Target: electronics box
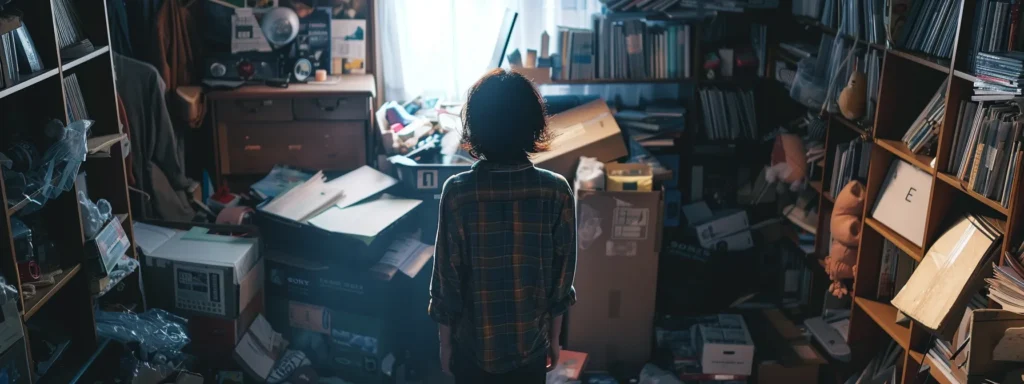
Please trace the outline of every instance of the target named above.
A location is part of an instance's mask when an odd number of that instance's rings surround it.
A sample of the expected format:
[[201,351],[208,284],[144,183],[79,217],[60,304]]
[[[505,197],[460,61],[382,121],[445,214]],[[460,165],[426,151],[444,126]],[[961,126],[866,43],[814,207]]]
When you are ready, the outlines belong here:
[[113,270],[117,263],[129,248],[131,243],[118,218],[114,217],[108,221],[97,235],[95,239],[90,240],[86,242],[87,254],[85,265],[87,270],[93,277],[98,278],[107,276],[109,272]]
[[187,223],[147,222],[146,224],[172,229],[171,236],[150,253],[145,255],[144,278],[152,305],[159,308],[166,308],[182,316],[197,315],[236,319],[247,304],[263,290],[264,270],[260,252],[261,244],[257,230],[249,226],[219,225],[206,225]]

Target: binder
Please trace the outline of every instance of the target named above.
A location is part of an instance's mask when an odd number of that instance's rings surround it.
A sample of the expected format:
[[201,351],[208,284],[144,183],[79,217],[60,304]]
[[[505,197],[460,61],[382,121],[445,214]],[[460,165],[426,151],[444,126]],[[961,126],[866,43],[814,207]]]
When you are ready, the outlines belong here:
[[891,164],[871,216],[919,247],[923,244],[926,219],[931,196],[932,178],[930,174],[902,160],[894,160]]

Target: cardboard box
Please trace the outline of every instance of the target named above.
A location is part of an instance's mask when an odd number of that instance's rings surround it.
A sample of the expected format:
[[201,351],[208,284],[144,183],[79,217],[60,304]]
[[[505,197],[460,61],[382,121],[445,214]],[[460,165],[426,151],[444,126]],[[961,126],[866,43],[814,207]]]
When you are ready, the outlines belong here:
[[[962,321],[966,327],[962,327],[957,331],[956,344],[952,345],[953,349],[959,348],[962,340],[966,340],[966,347],[957,355],[952,364],[954,376],[962,383],[981,382],[985,378],[995,377],[1012,369],[1021,367],[1020,359],[1024,359],[1024,326],[1024,315],[997,309],[976,309]],[[1007,358],[1002,351],[1017,351],[1011,354],[1019,361],[999,361]]]
[[257,379],[261,382],[265,382],[270,375],[277,361],[284,353],[289,342],[273,329],[268,321],[261,315],[257,315],[252,325],[242,336],[230,354],[243,370],[250,376]]
[[828,363],[803,335],[793,322],[789,321],[782,312],[777,309],[765,309],[755,315],[755,319],[751,320],[751,333],[757,346],[760,361],[757,366],[755,377],[757,383],[806,383],[819,382],[818,378],[820,367]]
[[[149,237],[167,236],[161,241],[147,241],[145,246],[140,245],[145,253],[144,279],[151,304],[155,307],[167,309],[184,316],[192,315],[213,316],[228,319],[236,319],[245,307],[263,288],[263,262],[260,257],[260,241],[254,227],[213,225],[203,227],[195,226],[187,231],[141,223],[136,223],[136,233],[146,232]],[[210,233],[211,228],[216,233],[248,234],[249,237],[226,236]]]
[[610,162],[628,155],[621,131],[605,101],[599,99],[551,116],[548,121],[548,126],[553,136],[547,151],[533,155],[532,160],[537,166],[559,174],[569,180],[573,180],[580,156],[594,157],[603,162]]
[[[405,261],[397,261],[393,264],[402,265],[405,271],[398,271],[399,267],[383,264],[365,269],[329,265],[314,258],[302,257],[268,250],[266,260],[268,272],[267,289],[269,295],[284,297],[293,300],[334,308],[343,308],[366,315],[385,316],[406,312],[411,309],[405,305],[407,298],[418,296],[424,298],[420,310],[426,315],[426,293],[429,286],[429,271],[422,271],[425,264],[433,255],[433,248],[425,246],[421,248],[413,247],[415,254],[405,255],[415,259],[409,267]],[[392,260],[390,252],[381,259]],[[420,277],[421,284],[414,284],[413,279]],[[395,242],[392,247],[398,247],[399,242]]]
[[268,320],[289,342],[289,350],[303,350],[321,376],[335,375],[350,382],[363,383],[386,382],[385,365],[394,360],[399,331],[396,326],[399,318],[367,316],[279,297],[270,297],[268,301]]
[[88,240],[86,243],[87,254],[84,265],[89,273],[94,277],[105,277],[113,270],[117,263],[131,245],[128,237],[123,228],[119,219],[115,217],[108,221],[94,239]]
[[579,191],[577,195],[578,259],[574,285],[580,294],[577,302],[570,310],[566,332],[568,341],[565,347],[590,353],[589,369],[606,370],[611,363],[624,363],[626,369],[636,372],[649,360],[653,328],[658,261],[661,242],[663,195],[661,191],[639,192]]
[[712,217],[699,222],[694,225],[695,231],[702,246],[706,248],[714,249],[722,239],[742,231],[750,226],[746,212],[741,210],[730,210],[717,213]]
[[232,351],[245,333],[265,309],[263,292],[259,292],[250,302],[246,304],[237,318],[231,319],[209,316],[189,316],[188,321],[188,331],[191,341],[188,347],[190,353],[202,360],[206,366],[226,369],[231,367],[231,355]]
[[738,315],[723,315],[718,316],[720,320],[716,323],[697,324],[693,327],[694,341],[700,360],[704,374],[717,374],[750,376],[752,370],[754,355],[754,345],[742,316]]

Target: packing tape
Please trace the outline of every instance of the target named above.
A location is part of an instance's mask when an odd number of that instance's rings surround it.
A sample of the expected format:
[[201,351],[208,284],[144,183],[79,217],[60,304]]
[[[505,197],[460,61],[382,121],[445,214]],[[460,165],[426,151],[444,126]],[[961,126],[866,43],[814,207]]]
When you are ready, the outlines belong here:
[[223,224],[240,225],[245,222],[249,214],[253,212],[252,208],[235,206],[236,207],[228,207],[223,209],[218,215],[216,219],[216,224]]

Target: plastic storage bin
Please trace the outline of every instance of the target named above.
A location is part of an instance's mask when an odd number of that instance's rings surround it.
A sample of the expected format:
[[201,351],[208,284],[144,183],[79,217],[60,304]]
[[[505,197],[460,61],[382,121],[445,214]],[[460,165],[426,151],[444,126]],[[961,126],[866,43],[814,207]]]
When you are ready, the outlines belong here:
[[813,58],[804,58],[799,62],[797,71],[790,92],[791,98],[810,108],[819,108],[823,105],[826,95],[826,87],[822,84],[827,84],[823,76],[817,73],[817,60]]
[[471,168],[471,164],[457,164],[453,165],[439,164],[420,164],[404,156],[392,156],[389,160],[400,182],[396,193],[403,197],[419,199],[425,202],[413,213],[415,226],[422,229],[422,241],[428,244],[434,244],[436,234],[440,199],[443,186],[446,180],[452,176],[467,171]]

